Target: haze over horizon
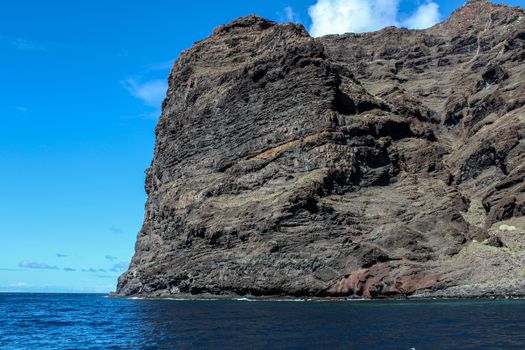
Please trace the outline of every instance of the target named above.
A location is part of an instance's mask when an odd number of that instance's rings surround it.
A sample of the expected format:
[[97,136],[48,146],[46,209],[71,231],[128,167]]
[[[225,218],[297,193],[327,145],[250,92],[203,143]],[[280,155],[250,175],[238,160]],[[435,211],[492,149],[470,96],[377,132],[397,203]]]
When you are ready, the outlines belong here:
[[[114,290],[118,275],[125,270],[133,252],[133,245],[144,214],[144,169],[148,167],[153,153],[154,127],[166,89],[166,79],[173,62],[180,52],[211,33],[212,29],[235,18],[253,13],[281,22],[289,21],[301,23],[315,36],[335,33],[372,31],[391,25],[420,29],[428,27],[445,18],[464,1],[376,0],[321,0],[273,2],[258,0],[249,3],[237,1],[186,3],[180,4],[160,0],[148,6],[139,1],[115,1],[108,4],[99,0],[88,3],[22,1],[6,4],[0,15],[0,49],[3,86],[0,105],[4,126],[0,132],[0,159],[4,165],[0,180],[3,243],[0,258],[0,291],[63,292],[108,292]],[[525,6],[525,0],[504,1],[510,5]]]

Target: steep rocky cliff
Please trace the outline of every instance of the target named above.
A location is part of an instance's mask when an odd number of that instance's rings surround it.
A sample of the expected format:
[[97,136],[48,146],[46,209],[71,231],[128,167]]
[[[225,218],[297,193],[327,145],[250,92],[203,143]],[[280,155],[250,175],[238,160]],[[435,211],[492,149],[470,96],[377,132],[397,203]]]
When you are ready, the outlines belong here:
[[137,238],[136,251],[128,271],[119,278],[118,295],[166,296],[211,294],[269,296],[354,296],[377,297],[525,295],[525,140],[525,11],[480,0],[467,2],[447,20],[427,30],[409,30],[390,27],[374,33],[335,35],[313,39],[300,24],[278,24],[252,15],[216,28],[211,36],[179,55],[169,77],[169,88],[157,127],[154,157],[146,179],[147,202],[143,226]]

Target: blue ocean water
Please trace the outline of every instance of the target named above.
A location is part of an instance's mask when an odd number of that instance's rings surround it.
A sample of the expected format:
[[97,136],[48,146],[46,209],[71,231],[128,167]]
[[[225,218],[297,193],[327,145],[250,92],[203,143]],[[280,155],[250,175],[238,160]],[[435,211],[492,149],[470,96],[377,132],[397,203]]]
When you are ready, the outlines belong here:
[[337,302],[247,301],[196,301],[115,299],[93,294],[22,294],[0,293],[0,349],[330,349],[521,349],[525,349],[525,301],[359,301]]

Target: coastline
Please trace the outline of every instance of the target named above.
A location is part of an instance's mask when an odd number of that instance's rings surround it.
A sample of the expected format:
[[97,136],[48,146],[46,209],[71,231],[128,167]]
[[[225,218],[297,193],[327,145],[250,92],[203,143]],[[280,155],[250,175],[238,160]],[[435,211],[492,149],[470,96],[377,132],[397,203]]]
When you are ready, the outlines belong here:
[[141,294],[125,296],[113,292],[106,295],[110,298],[115,298],[137,300],[162,300],[185,301],[248,301],[252,302],[257,301],[284,302],[345,302],[368,301],[434,301],[459,300],[470,301],[525,300],[525,294],[495,294],[491,295],[487,294],[458,295],[451,295],[447,296],[443,295],[415,295],[403,297],[364,298],[357,296],[334,297],[296,296],[289,296],[285,295],[279,296],[263,296],[241,295],[226,295],[204,294],[167,294],[161,295]]

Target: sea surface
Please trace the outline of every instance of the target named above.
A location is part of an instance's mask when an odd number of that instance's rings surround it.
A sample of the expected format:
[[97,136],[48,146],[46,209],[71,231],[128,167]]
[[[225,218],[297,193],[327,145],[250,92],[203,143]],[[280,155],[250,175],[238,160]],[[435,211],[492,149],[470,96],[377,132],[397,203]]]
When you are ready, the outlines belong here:
[[514,300],[494,301],[340,301],[324,302],[302,301],[262,301],[228,300],[213,301],[116,299],[94,294],[40,294],[0,293],[0,349],[403,349],[407,350],[444,349],[525,349],[525,301]]

